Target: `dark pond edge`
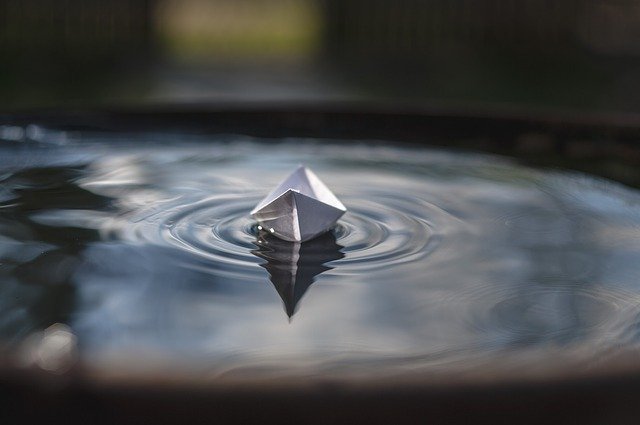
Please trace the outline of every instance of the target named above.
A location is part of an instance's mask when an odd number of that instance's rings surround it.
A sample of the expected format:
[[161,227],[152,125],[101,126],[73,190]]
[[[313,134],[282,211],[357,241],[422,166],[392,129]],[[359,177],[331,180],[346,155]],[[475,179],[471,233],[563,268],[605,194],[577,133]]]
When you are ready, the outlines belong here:
[[0,417],[12,424],[25,423],[43,423],[55,418],[66,424],[183,424],[187,423],[246,424],[277,424],[290,422],[304,424],[469,424],[614,424],[636,424],[640,408],[640,374],[616,373],[522,381],[508,379],[491,382],[447,383],[446,378],[401,380],[391,379],[355,384],[315,377],[286,382],[280,381],[254,382],[246,380],[240,384],[212,379],[208,384],[191,385],[158,379],[142,380],[129,379],[101,380],[79,371],[57,376],[29,371],[4,370],[0,375]]
[[101,108],[24,110],[13,113],[0,113],[0,125],[38,125],[72,131],[125,132],[173,131],[191,134],[239,134],[263,138],[302,137],[325,138],[343,140],[359,139],[400,142],[420,146],[431,146],[496,153],[514,157],[528,165],[576,170],[609,178],[633,187],[640,187],[640,114],[532,110],[504,107],[462,108],[391,103],[351,102],[274,102],[230,103],[213,104],[164,104],[129,107],[105,107]]
[[420,143],[424,133],[460,138],[490,136],[507,137],[524,132],[545,131],[568,137],[585,137],[596,136],[637,141],[640,134],[640,114],[628,113],[600,113],[558,110],[554,111],[505,107],[450,107],[378,102],[228,102],[209,104],[164,104],[86,108],[34,109],[0,113],[0,124],[24,125],[35,122],[60,128],[108,131],[146,131],[160,129],[172,129],[206,133],[235,133],[276,138],[286,136],[315,137],[345,139],[356,138],[389,139]]

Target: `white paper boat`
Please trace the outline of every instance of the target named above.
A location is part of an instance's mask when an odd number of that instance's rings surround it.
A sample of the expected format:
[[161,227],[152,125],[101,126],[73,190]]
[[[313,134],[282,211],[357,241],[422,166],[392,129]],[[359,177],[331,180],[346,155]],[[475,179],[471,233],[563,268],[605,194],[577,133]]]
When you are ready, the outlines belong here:
[[264,229],[277,237],[288,241],[301,242],[309,240],[329,230],[346,211],[345,207],[338,199],[312,171],[304,166],[300,166],[260,202],[251,213]]

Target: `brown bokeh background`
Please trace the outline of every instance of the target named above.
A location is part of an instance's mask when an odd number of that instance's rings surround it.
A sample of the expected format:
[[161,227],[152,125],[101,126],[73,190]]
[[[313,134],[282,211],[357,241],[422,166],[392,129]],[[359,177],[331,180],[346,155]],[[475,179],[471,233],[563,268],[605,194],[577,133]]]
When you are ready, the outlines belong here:
[[569,0],[561,2],[542,0],[195,0],[0,0],[0,111],[39,107],[170,104],[202,104],[225,102],[349,101],[433,104],[451,107],[488,107],[554,110],[625,112],[640,112],[640,3],[632,0]]

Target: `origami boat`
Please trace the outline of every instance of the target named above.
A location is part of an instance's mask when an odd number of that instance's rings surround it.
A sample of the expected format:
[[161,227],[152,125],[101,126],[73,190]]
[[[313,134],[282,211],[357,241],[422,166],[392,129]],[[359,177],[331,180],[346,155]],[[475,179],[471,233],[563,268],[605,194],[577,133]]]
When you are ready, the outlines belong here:
[[295,242],[302,242],[312,239],[329,230],[346,211],[346,208],[321,180],[308,168],[300,166],[260,202],[254,209],[251,214],[266,231],[283,240]]

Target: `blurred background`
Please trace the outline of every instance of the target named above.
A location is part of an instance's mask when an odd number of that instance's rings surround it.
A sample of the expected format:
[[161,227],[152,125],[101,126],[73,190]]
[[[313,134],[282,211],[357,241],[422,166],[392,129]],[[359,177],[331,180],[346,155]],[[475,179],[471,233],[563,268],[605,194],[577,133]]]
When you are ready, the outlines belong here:
[[640,1],[631,0],[321,0],[0,0],[0,111],[50,107],[132,106],[166,104],[201,104],[227,102],[298,102],[335,101],[396,102],[454,107],[482,107],[611,112],[640,112]]

